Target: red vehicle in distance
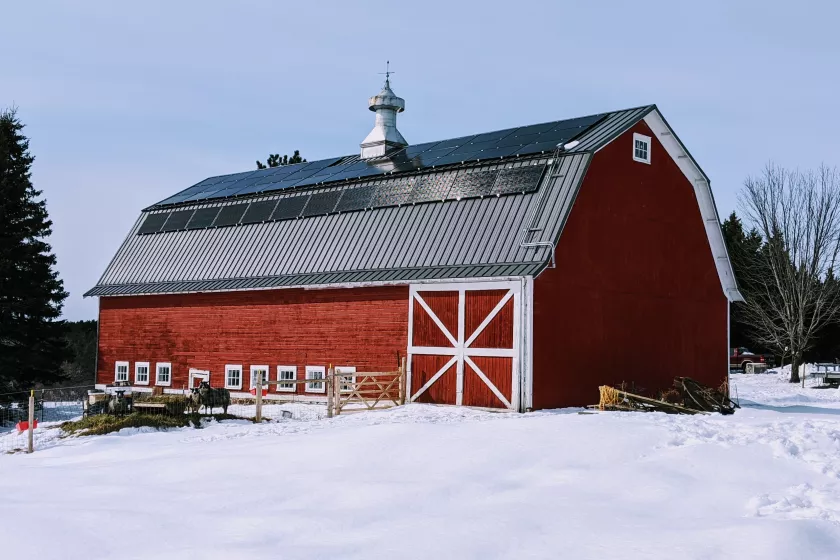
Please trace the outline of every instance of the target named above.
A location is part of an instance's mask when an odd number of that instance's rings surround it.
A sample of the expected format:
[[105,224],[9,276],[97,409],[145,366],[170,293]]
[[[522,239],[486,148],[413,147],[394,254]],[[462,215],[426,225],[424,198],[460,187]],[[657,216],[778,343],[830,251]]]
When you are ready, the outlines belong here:
[[769,354],[757,354],[744,347],[730,348],[730,356],[729,363],[730,369],[740,369],[746,371],[748,364],[764,364],[769,368],[774,366],[774,357]]

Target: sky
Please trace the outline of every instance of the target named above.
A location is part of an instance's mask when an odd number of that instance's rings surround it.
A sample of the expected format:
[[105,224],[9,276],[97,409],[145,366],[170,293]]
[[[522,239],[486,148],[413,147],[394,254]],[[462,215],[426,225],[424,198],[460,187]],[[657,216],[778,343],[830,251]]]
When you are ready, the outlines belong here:
[[64,309],[65,319],[96,319],[98,301],[81,295],[95,284],[143,208],[210,176],[249,170],[270,153],[290,153],[298,148],[309,161],[353,153],[374,124],[366,99],[380,90],[386,60],[391,60],[393,90],[407,101],[398,128],[411,144],[655,103],[711,179],[720,215],[737,210],[737,193],[746,177],[758,173],[770,161],[789,167],[840,166],[837,112],[840,2],[719,1],[679,2],[672,0],[578,2],[552,1],[297,2],[237,1],[50,2],[4,2],[0,50],[0,108],[16,105],[34,156],[33,181],[42,192],[54,224],[51,240],[68,296]]

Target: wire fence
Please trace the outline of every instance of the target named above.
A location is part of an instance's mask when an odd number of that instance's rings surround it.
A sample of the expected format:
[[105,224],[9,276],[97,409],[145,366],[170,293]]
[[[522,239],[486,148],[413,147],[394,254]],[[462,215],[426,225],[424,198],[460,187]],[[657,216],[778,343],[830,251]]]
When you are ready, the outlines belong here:
[[[54,443],[56,439],[93,429],[108,430],[145,425],[165,427],[196,426],[210,418],[254,421],[257,414],[256,398],[231,398],[228,391],[216,389],[225,396],[220,399],[200,399],[197,391],[184,390],[177,393],[157,394],[135,390],[131,387],[111,386],[102,391],[91,385],[73,387],[55,388],[0,394],[0,454],[21,453],[30,452]],[[327,408],[324,402],[285,402],[266,400],[260,405],[261,419],[269,421],[292,420],[317,420],[327,416]],[[80,426],[80,430],[60,429],[66,421]],[[102,422],[82,422],[90,417],[101,417]],[[30,407],[33,421],[29,430]],[[76,428],[67,424],[65,428]]]
[[84,411],[84,401],[89,391],[94,389],[93,384],[87,386],[52,388],[10,393],[0,394],[0,453],[11,453],[29,450],[29,419],[33,418],[33,445],[37,444],[44,434],[44,428],[56,426],[66,421],[82,418]]
[[[151,391],[131,386],[127,383],[116,383],[101,390],[92,385],[43,389],[24,392],[0,394],[0,454],[31,452],[72,434],[106,434],[128,428],[152,427],[156,428],[203,427],[205,419],[253,421],[314,420],[350,412],[378,410],[404,404],[406,373],[404,360],[400,368],[394,372],[342,373],[331,367],[322,381],[325,390],[323,399],[296,402],[295,398],[280,400],[269,395],[269,384],[280,383],[257,378],[256,385],[264,388],[249,398],[231,394],[227,389],[213,388],[206,381],[191,389],[169,390],[166,394],[161,387]],[[310,378],[299,383],[313,383]]]

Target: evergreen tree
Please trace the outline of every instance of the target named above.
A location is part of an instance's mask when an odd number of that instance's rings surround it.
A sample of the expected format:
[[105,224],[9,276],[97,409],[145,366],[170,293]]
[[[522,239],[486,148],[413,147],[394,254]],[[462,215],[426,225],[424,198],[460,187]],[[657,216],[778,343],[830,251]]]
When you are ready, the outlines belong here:
[[[722,223],[721,228],[740,293],[746,297],[751,291],[750,281],[755,275],[747,274],[748,270],[761,265],[762,260],[757,257],[762,248],[762,237],[755,228],[745,233],[742,221],[733,211],[728,218]],[[766,349],[757,346],[750,336],[750,328],[745,319],[742,304],[735,302],[730,307],[730,344],[734,347],[746,346],[756,351],[766,351]]]
[[307,162],[307,160],[301,157],[299,150],[295,150],[293,156],[283,155],[282,157],[278,154],[271,154],[268,156],[266,164],[264,164],[258,160],[256,161],[258,169],[265,169],[268,167],[272,168],[287,165]]
[[66,378],[63,384],[69,386],[75,386],[86,385],[94,383],[96,372],[97,333],[97,320],[92,320],[66,321],[65,338],[73,356],[62,364],[62,370]]
[[28,151],[29,141],[22,133],[23,126],[12,109],[0,112],[0,389],[11,390],[27,388],[37,383],[51,383],[61,379],[61,365],[68,355],[64,334],[64,323],[59,320],[63,302],[67,295],[55,269],[56,260],[45,240],[51,233],[51,222],[48,218],[45,201],[39,198],[42,193],[34,188],[30,180],[33,158]]

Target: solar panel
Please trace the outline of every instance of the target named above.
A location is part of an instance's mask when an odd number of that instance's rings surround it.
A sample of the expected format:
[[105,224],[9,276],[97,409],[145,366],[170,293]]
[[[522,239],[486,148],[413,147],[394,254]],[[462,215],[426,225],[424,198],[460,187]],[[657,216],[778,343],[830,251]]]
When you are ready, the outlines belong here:
[[476,160],[484,160],[505,157],[509,156],[515,153],[519,148],[519,146],[511,146],[507,147],[494,149],[484,150],[477,154]]
[[377,186],[371,203],[371,207],[383,207],[400,205],[405,204],[410,202],[411,193],[416,177],[400,177],[383,181],[382,186]]
[[541,135],[539,134],[534,134],[520,135],[516,134],[505,138],[498,142],[497,148],[502,148],[510,146],[521,146],[538,141]]
[[326,169],[311,177],[306,180],[307,183],[315,184],[323,182],[329,180],[330,177],[337,174],[338,170],[336,169]]
[[267,201],[252,202],[239,223],[243,224],[258,223],[270,220],[275,207],[277,204],[277,200],[267,200]]
[[281,198],[271,217],[272,220],[277,220],[295,218],[299,216],[309,198],[308,194],[301,196],[294,196]]
[[139,234],[145,234],[158,232],[166,221],[170,214],[169,212],[160,213],[147,214],[143,222],[137,232]]
[[410,202],[414,203],[445,200],[456,177],[456,173],[452,172],[445,172],[422,175],[418,177],[413,187],[410,197]]
[[470,153],[490,149],[497,149],[500,139],[494,140],[480,142],[473,142],[458,148],[452,152],[452,155]]
[[[605,114],[519,127],[410,146],[391,152],[388,157],[369,162],[359,161],[357,156],[347,156],[260,170],[255,170],[224,176],[211,177],[160,202],[156,206],[248,195],[353,179],[421,169],[428,167],[553,151],[557,145],[569,141],[609,115]],[[396,186],[391,196],[383,193],[377,197],[390,203],[402,203],[409,197]]]
[[470,161],[474,158],[470,157],[465,157],[466,154],[462,154],[456,155],[451,154],[439,158],[431,163],[431,165],[438,166],[443,165],[447,165],[464,162],[465,161]]
[[256,184],[268,184],[278,182],[283,179],[296,172],[298,169],[293,169],[294,166],[282,166],[284,167],[272,168],[269,173],[265,173],[260,176]]
[[471,142],[477,143],[489,141],[497,142],[502,139],[516,132],[519,128],[511,128],[502,130],[485,133],[477,135]]
[[338,212],[342,212],[365,209],[371,207],[371,200],[376,189],[373,185],[345,190],[335,209]]
[[486,171],[479,171],[468,173],[463,172],[458,174],[449,193],[449,198],[461,198],[479,196],[485,196],[491,194],[492,189],[499,172],[498,170],[490,170]]
[[453,139],[445,140],[438,143],[435,147],[435,149],[452,148],[456,148],[464,145],[473,140],[477,135],[471,135]]
[[541,178],[546,167],[545,165],[529,165],[521,167],[504,169],[500,171],[491,191],[492,194],[507,194],[523,192],[532,192],[537,190]]
[[543,123],[521,127],[517,129],[516,134],[521,136],[522,135],[534,134],[546,132],[556,127],[557,122],[550,122],[548,123]]
[[403,155],[407,158],[412,158],[423,152],[427,151],[432,149],[440,143],[439,141],[426,143],[408,146],[403,150]]
[[523,155],[544,152],[553,152],[557,147],[558,141],[553,140],[546,142],[539,142],[526,145],[514,152],[515,155]]
[[165,232],[182,230],[186,229],[186,225],[195,210],[189,209],[191,210],[184,210],[172,212],[169,218],[166,222],[161,230]]
[[342,193],[338,190],[333,191],[323,192],[311,195],[308,203],[304,209],[303,214],[305,216],[323,215],[334,211],[337,202]]
[[219,207],[213,207],[211,208],[203,208],[197,209],[187,224],[186,229],[200,229],[210,227],[219,211]]
[[243,203],[239,204],[235,204],[222,207],[214,223],[215,226],[229,226],[238,224],[243,215],[248,207],[248,203]]

